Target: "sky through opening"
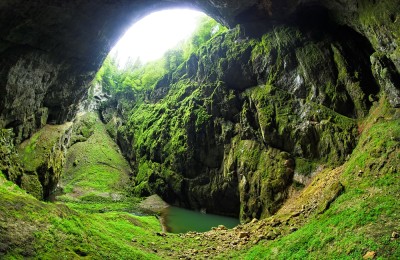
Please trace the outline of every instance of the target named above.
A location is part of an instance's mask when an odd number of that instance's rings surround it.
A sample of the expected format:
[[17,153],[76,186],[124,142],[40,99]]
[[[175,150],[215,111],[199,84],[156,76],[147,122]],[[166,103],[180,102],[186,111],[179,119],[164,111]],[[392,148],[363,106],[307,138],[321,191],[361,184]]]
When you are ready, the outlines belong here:
[[207,16],[204,13],[188,9],[175,9],[171,10],[166,10],[152,13],[134,24],[125,34],[114,47],[111,51],[110,54],[116,58],[120,67],[124,67],[129,60],[135,61],[138,57],[143,63],[161,58],[166,51],[174,47],[183,40],[189,38],[196,28],[201,17]]

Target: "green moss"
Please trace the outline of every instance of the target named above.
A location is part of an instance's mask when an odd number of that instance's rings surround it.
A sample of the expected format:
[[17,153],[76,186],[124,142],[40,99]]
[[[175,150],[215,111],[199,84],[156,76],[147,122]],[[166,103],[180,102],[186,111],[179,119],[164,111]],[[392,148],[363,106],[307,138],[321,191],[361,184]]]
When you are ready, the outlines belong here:
[[[326,67],[326,63],[325,62],[326,56],[320,47],[315,43],[309,43],[304,46],[296,49],[296,56],[299,63],[299,67],[301,71],[305,78],[309,83],[319,87],[320,83],[318,80],[323,78],[326,85],[332,84],[331,79],[331,75],[329,75],[330,69]],[[308,91],[308,100],[317,101],[314,91]],[[306,86],[310,89],[312,86]],[[320,75],[316,77],[314,75]]]
[[21,179],[21,188],[27,191],[27,193],[32,195],[33,196],[38,199],[43,199],[43,189],[41,184],[39,180],[37,175],[28,175],[24,174]]
[[196,120],[195,125],[197,130],[198,130],[206,123],[210,120],[211,116],[212,115],[209,115],[204,107],[200,107],[194,111],[194,113],[196,116]]
[[395,1],[388,0],[378,1],[372,1],[362,0],[359,5],[359,14],[358,21],[376,50],[381,49],[382,45],[391,44],[394,42],[393,46],[397,46],[394,50],[390,50],[388,54],[393,60],[399,60],[400,56],[400,20],[399,16],[400,8],[399,4]]
[[87,113],[79,118],[74,127],[74,132],[72,137],[76,140],[75,136],[87,133],[85,141],[73,144],[69,149],[63,175],[61,182],[66,192],[78,198],[89,194],[96,195],[123,191],[127,181],[130,168],[128,164],[120,153],[117,146],[107,133],[106,128],[95,113]]
[[296,158],[295,159],[295,163],[296,167],[295,170],[298,174],[306,176],[311,176],[311,175],[317,168],[319,164],[318,162],[313,161],[303,158],[298,157]]
[[340,114],[322,105],[312,102],[304,102],[299,110],[299,101],[292,95],[287,92],[270,85],[248,89],[245,94],[254,102],[256,109],[258,121],[263,139],[267,143],[284,150],[293,151],[297,151],[297,155],[301,157],[316,161],[320,160],[335,165],[342,163],[355,145],[358,134],[357,129],[356,121]]
[[[252,140],[240,140],[237,136],[230,146],[232,146],[227,163],[224,167],[226,169],[234,168],[240,176],[239,185],[240,198],[241,202],[240,217],[242,222],[247,222],[256,217],[264,218],[276,212],[285,198],[285,192],[290,183],[291,176],[293,172],[288,170],[284,162],[290,158],[289,154],[277,150],[272,148],[266,148]],[[237,165],[231,165],[232,163]]]
[[[204,131],[209,123],[211,116],[204,100],[206,93],[212,93],[216,86],[214,85],[202,85],[186,80],[183,80],[171,85],[168,95],[162,100],[155,103],[143,103],[136,105],[130,114],[126,129],[122,127],[118,131],[122,131],[133,139],[132,144],[132,148],[137,159],[135,175],[135,187],[134,189],[136,194],[149,194],[153,186],[157,186],[156,189],[165,189],[168,181],[177,172],[181,170],[181,162],[186,160],[193,152],[193,147],[189,146],[188,135],[192,133]],[[159,186],[146,182],[152,173],[154,177],[153,182],[160,181]]]
[[2,170],[6,177],[10,180],[16,183],[20,183],[20,179],[24,172],[20,164],[20,160],[18,152],[14,144],[14,135],[11,129],[0,129],[0,171]]
[[267,84],[274,84],[275,82],[284,71],[283,66],[288,54],[289,54],[289,50],[295,46],[297,47],[303,40],[303,36],[299,30],[294,28],[281,26],[283,27],[275,27],[271,32],[265,34],[259,41],[255,41],[252,48],[251,57],[253,64],[262,64],[269,60],[268,64],[264,64],[263,66],[269,66],[265,69],[268,71],[267,80]]
[[331,47],[333,51],[333,55],[337,70],[338,70],[338,77],[336,85],[344,85],[352,100],[354,104],[358,119],[364,117],[367,113],[367,108],[365,102],[366,99],[365,94],[361,88],[358,78],[359,77],[358,72],[354,72],[352,76],[348,69],[348,65],[343,56],[340,52],[338,48],[333,45]]
[[362,25],[368,26],[391,25],[391,24],[395,25],[396,16],[398,16],[399,6],[396,2],[388,0],[384,0],[376,2],[365,0],[360,1],[360,12],[359,19]]
[[86,209],[83,214],[62,204],[44,203],[37,200],[0,175],[0,218],[8,220],[0,222],[0,240],[3,246],[0,255],[1,259],[52,259],[56,258],[69,259],[89,258],[94,259],[147,259],[178,258],[182,253],[182,249],[195,248],[199,246],[195,239],[183,239],[179,235],[169,234],[165,237],[156,235],[156,232],[161,232],[161,227],[158,219],[153,216],[135,216],[131,214],[118,212],[92,213]]
[[[144,259],[159,259],[149,250],[151,246],[150,242],[157,241],[157,237],[151,233],[159,230],[159,224],[157,219],[153,217],[136,217],[126,214],[118,213],[96,214],[86,215],[75,212],[62,205],[47,204],[39,202],[32,197],[20,191],[14,191],[13,185],[0,178],[0,195],[2,203],[0,203],[0,216],[9,220],[1,225],[6,228],[7,232],[1,232],[0,237],[1,241],[6,243],[9,247],[6,254],[2,254],[2,259],[21,258],[22,255],[35,259],[50,259],[56,256],[66,259],[75,259],[84,255],[93,258]],[[14,224],[20,225],[19,235],[12,234],[16,231]],[[138,241],[137,246],[130,241],[134,238]],[[24,246],[18,247],[27,241],[31,241]],[[3,236],[11,236],[8,240]]]
[[[396,114],[400,113],[394,109],[393,110],[384,98],[379,104],[375,104],[368,118],[361,124],[363,131],[358,144],[350,158],[342,167],[334,170],[342,173],[339,178],[344,187],[344,193],[333,202],[326,211],[311,218],[302,228],[275,241],[265,241],[247,251],[232,252],[219,258],[266,259],[361,259],[367,251],[376,251],[378,259],[396,259],[400,257],[400,248],[397,240],[391,238],[392,231],[398,231],[398,214],[400,210],[398,191],[400,187],[398,175],[400,171],[400,153],[398,142],[400,135],[400,122]],[[340,186],[333,186],[327,192],[340,190]]]
[[68,123],[63,125],[47,125],[35,134],[29,139],[23,142],[19,147],[19,153],[25,170],[33,172],[37,171],[39,167],[45,165],[46,168],[49,168],[53,166],[59,169],[62,164],[62,157],[58,161],[54,161],[55,165],[47,165],[48,163],[52,163],[50,159],[53,155],[54,150],[58,150],[63,149],[57,145],[60,139],[61,139],[65,132],[70,126]]

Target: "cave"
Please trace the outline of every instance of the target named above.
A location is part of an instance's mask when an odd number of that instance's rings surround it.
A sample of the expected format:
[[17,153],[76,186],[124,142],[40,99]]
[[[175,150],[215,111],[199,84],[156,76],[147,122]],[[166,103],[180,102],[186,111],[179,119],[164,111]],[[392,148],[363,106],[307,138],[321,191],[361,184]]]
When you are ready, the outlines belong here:
[[[169,258],[202,257],[311,258],[324,258],[324,245],[329,245],[328,257],[398,257],[398,227],[396,223],[398,178],[393,177],[399,172],[400,44],[400,1],[342,0],[252,0],[248,1],[128,0],[43,0],[39,1],[5,0],[0,5],[0,164],[0,257],[42,257],[35,254],[45,252],[44,257],[54,257],[54,248],[59,248],[68,260],[84,255],[96,259],[156,256]],[[180,7],[202,11],[229,29],[208,41],[180,64],[164,74],[149,89],[92,95],[88,91],[111,49],[131,25],[153,12]],[[156,194],[171,205],[238,218],[242,224],[232,230],[219,226],[204,234],[194,232],[176,236],[161,232],[155,219],[142,219],[128,210],[132,198],[108,189],[94,196],[81,187],[72,185],[73,179],[62,179],[62,173],[83,169],[90,174],[92,161],[101,166],[105,175],[119,170],[126,175],[113,186],[118,189],[126,184],[130,195],[141,197]],[[59,186],[69,181],[68,188],[73,198],[62,203],[43,203]],[[78,113],[90,98],[102,103],[94,114],[83,116]],[[89,150],[98,157],[80,156],[77,146]],[[299,250],[285,243],[294,237],[301,242]],[[84,178],[96,187],[97,183],[88,173]],[[121,237],[126,230],[134,234],[133,238]],[[180,244],[175,248],[165,245],[165,241]],[[344,219],[352,221],[350,226],[343,225]],[[87,208],[74,204],[81,200]],[[106,246],[114,248],[108,256]],[[118,166],[111,163],[118,157]],[[352,239],[347,248],[347,238]]]

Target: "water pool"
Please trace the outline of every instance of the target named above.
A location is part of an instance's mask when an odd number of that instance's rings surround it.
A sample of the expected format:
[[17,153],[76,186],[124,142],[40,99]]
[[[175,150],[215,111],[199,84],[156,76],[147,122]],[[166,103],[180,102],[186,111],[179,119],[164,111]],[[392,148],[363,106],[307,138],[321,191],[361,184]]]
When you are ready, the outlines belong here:
[[234,218],[222,216],[211,214],[206,214],[199,212],[172,206],[167,208],[163,214],[167,231],[173,233],[185,233],[190,231],[203,232],[211,230],[212,227],[216,227],[219,225],[223,225],[228,228],[232,228],[240,224],[239,220]]

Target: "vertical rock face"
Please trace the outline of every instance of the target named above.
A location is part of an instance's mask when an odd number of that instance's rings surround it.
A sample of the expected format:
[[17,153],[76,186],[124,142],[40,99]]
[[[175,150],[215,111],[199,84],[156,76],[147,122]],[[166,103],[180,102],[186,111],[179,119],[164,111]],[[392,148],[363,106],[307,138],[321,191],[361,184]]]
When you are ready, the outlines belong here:
[[169,202],[196,209],[206,208],[210,212],[238,216],[245,221],[274,214],[286,198],[295,173],[302,175],[309,175],[318,164],[335,165],[343,163],[357,143],[358,133],[356,119],[364,117],[372,104],[368,97],[378,94],[379,88],[372,74],[369,56],[373,53],[373,49],[366,38],[348,27],[333,25],[320,14],[313,20],[304,20],[302,16],[296,17],[291,25],[275,27],[258,38],[247,37],[243,28],[236,28],[211,40],[181,66],[158,82],[152,92],[147,94],[146,102],[131,103],[129,94],[116,96],[102,112],[103,117],[113,131],[126,156],[135,169],[134,192],[142,196],[156,192]]
[[56,187],[61,175],[65,157],[66,150],[69,142],[71,131],[71,123],[67,123],[63,125],[47,125],[35,134],[29,139],[21,143],[18,148],[18,152],[23,170],[23,174],[21,178],[21,187],[34,196],[39,199],[47,199]]
[[[73,119],[79,103],[85,95],[88,83],[92,80],[95,72],[110,49],[111,45],[122,32],[129,21],[121,6],[104,3],[98,0],[97,7],[95,2],[79,1],[3,1],[0,7],[0,94],[0,128],[13,128],[18,142],[26,139],[43,126],[46,122],[55,123],[61,123]],[[117,13],[121,18],[114,18]]]

